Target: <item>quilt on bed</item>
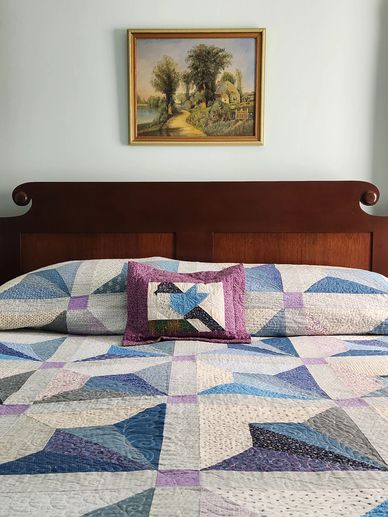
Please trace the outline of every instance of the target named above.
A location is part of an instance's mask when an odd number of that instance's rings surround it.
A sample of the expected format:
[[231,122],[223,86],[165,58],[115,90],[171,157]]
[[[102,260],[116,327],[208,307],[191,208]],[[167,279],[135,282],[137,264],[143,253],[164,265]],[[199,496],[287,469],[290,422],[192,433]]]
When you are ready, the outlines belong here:
[[121,348],[119,336],[70,336],[40,331],[0,332],[0,516],[8,516],[185,516],[388,516],[388,336],[342,336],[254,338],[251,345],[185,341]]

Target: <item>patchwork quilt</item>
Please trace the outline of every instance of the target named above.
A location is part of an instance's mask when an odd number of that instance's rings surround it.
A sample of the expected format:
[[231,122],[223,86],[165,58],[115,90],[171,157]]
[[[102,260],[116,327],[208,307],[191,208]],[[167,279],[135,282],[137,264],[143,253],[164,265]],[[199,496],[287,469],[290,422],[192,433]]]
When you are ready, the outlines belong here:
[[230,344],[190,341],[172,341],[126,348],[120,346],[120,336],[72,336],[42,331],[3,331],[0,335],[0,516],[92,516],[181,517],[216,516],[228,517],[281,516],[388,516],[388,336],[339,336],[255,337],[251,344]]

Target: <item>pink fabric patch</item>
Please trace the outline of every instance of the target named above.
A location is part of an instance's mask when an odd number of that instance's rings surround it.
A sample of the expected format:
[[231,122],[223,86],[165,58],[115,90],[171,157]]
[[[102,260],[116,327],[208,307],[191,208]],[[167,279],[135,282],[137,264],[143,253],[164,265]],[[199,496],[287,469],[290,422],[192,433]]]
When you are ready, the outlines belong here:
[[[190,340],[202,340],[216,342],[244,342],[251,343],[251,338],[245,327],[245,272],[242,264],[230,267],[220,271],[210,271],[191,273],[177,273],[160,270],[143,263],[129,262],[128,269],[127,295],[128,301],[128,318],[123,341],[123,346],[134,345],[141,343],[150,343],[161,340],[174,340],[179,339]],[[171,331],[155,330],[149,326],[148,313],[148,286],[151,281],[158,284],[164,288],[154,294],[169,294],[176,297],[176,287],[173,283],[203,284],[214,283],[222,283],[225,327],[216,326],[206,331],[191,330],[186,328],[177,330],[171,336]],[[190,313],[177,317],[177,322],[203,317]],[[204,315],[205,320],[210,317],[204,310],[200,309]],[[180,291],[177,295],[185,294]],[[199,310],[196,305],[195,310]]]
[[189,470],[170,470],[168,471],[159,471],[157,475],[156,484],[157,487],[164,486],[200,486],[200,480],[199,471]]
[[361,407],[368,406],[367,402],[365,402],[365,400],[358,398],[355,398],[351,399],[340,399],[336,400],[337,405],[341,406],[342,407]]
[[89,299],[89,296],[85,295],[83,296],[79,296],[71,297],[68,305],[68,309],[71,310],[83,310],[87,308]]
[[5,405],[0,405],[0,415],[18,415],[23,413],[31,406],[27,404],[9,405],[3,404]]
[[42,400],[62,392],[79,389],[86,383],[90,376],[68,370],[60,369],[54,377],[46,387],[46,388],[39,396],[38,400]]
[[44,362],[40,367],[40,369],[46,369],[57,368],[61,368],[67,363],[63,362]]
[[289,309],[303,308],[304,307],[303,294],[304,293],[298,292],[284,292],[283,294],[284,308]]
[[178,395],[176,396],[169,396],[168,399],[168,403],[197,403],[198,399],[198,395]]
[[186,361],[195,361],[195,356],[193,355],[183,355],[179,356],[173,356],[172,359],[173,362]]
[[316,365],[327,364],[327,362],[325,358],[301,358],[302,362],[306,365]]

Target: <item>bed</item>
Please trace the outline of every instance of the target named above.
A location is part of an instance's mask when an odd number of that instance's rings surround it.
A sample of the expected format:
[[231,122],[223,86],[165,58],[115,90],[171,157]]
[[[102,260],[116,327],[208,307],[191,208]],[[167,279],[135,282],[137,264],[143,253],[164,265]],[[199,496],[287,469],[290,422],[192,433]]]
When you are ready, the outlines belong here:
[[[12,197],[19,206],[31,205],[24,215],[0,219],[0,281],[9,287],[0,289],[0,432],[0,516],[248,516],[382,516],[388,514],[388,291],[384,275],[388,276],[388,218],[369,215],[360,206],[376,204],[380,193],[374,185],[363,182],[211,182],[207,183],[30,183],[16,188]],[[154,267],[172,272],[214,270],[236,262],[246,263],[247,291],[254,308],[248,316],[252,343],[226,343],[185,340],[121,347],[127,259],[144,260]],[[8,304],[20,309],[18,285],[24,292],[39,278],[39,290],[62,290],[49,310],[50,294],[30,306],[42,319],[39,325],[12,325],[6,316]],[[78,282],[81,269],[91,279]],[[326,303],[340,296],[340,305]]]

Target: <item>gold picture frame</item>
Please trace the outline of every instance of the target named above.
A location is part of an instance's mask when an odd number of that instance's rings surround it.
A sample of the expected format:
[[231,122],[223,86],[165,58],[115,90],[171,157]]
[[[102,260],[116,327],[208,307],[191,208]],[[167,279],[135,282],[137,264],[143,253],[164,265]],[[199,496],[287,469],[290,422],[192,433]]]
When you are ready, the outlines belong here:
[[264,69],[266,29],[253,29],[128,30],[129,143],[143,145],[170,144],[263,144]]

